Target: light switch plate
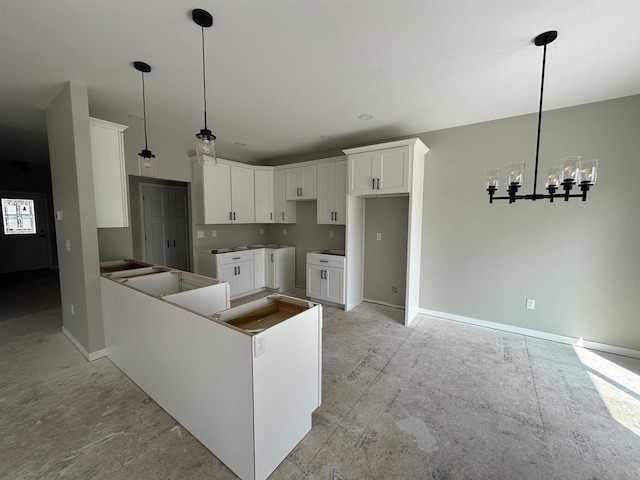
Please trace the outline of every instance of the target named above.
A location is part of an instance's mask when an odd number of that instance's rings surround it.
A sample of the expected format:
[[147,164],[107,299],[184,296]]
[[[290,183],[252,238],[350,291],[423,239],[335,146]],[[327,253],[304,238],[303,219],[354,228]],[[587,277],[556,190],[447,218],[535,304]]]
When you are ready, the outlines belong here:
[[197,231],[197,238],[204,238],[205,234],[204,235],[204,231]]
[[376,235],[376,240],[380,241],[382,237],[382,235],[379,231]]

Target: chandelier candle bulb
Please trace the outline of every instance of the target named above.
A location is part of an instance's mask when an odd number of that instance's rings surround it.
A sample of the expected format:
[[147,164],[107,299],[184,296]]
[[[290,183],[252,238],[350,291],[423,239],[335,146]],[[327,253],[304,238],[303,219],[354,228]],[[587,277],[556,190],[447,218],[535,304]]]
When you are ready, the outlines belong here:
[[568,180],[572,183],[578,183],[580,179],[581,164],[582,158],[581,156],[569,156],[561,159],[561,169],[562,167],[561,181],[564,182]]
[[489,189],[492,187],[496,189],[499,187],[499,180],[501,175],[500,168],[495,168],[486,170],[485,183],[485,188]]
[[587,183],[592,185],[596,183],[597,174],[598,160],[593,158],[592,160],[584,161],[582,163],[581,179],[583,183]]
[[524,174],[525,165],[523,161],[521,162],[513,162],[508,164],[507,167],[508,176],[507,181],[507,188],[511,185],[515,185],[522,186]]

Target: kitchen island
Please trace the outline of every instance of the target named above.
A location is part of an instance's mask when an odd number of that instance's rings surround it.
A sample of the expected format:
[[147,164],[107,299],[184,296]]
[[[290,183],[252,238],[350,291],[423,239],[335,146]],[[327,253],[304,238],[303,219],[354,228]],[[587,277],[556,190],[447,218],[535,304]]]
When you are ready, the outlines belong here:
[[228,284],[215,279],[160,267],[141,265],[131,270],[103,271],[101,282],[106,349],[108,358],[243,480],[262,480],[267,478],[311,428],[311,413],[321,404],[322,307],[307,301],[276,294],[230,309]]

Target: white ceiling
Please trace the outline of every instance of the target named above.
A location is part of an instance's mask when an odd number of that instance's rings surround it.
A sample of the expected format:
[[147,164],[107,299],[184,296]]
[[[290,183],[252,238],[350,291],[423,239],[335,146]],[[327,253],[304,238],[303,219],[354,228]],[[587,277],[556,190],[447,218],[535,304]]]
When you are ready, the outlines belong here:
[[[542,49],[531,44],[536,35],[552,28],[559,31],[558,39],[548,47],[545,110],[640,93],[640,1],[538,0],[323,0],[0,0],[0,138],[4,155],[12,151],[34,158],[46,150],[44,111],[68,79],[88,85],[90,115],[130,126],[142,142],[142,123],[127,117],[142,114],[140,74],[130,64],[135,60],[147,61],[154,70],[146,76],[149,147],[154,150],[154,139],[167,135],[187,152],[193,152],[194,134],[203,127],[200,28],[191,21],[192,8],[204,8],[214,16],[214,26],[206,31],[209,128],[218,136],[218,156],[252,163],[528,113],[537,111]],[[373,114],[372,121],[358,120],[360,114]]]

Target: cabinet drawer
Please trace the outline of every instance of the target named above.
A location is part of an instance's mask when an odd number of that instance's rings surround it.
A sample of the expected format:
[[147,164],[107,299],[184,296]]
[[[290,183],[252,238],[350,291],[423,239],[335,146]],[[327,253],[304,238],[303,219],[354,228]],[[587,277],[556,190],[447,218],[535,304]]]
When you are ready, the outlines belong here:
[[216,259],[217,265],[225,265],[239,262],[244,261],[252,261],[253,263],[254,253],[251,249],[247,251],[237,252],[232,252],[221,254],[216,254]]
[[344,256],[323,254],[307,253],[307,263],[310,264],[331,267],[341,268],[345,268],[346,260]]

